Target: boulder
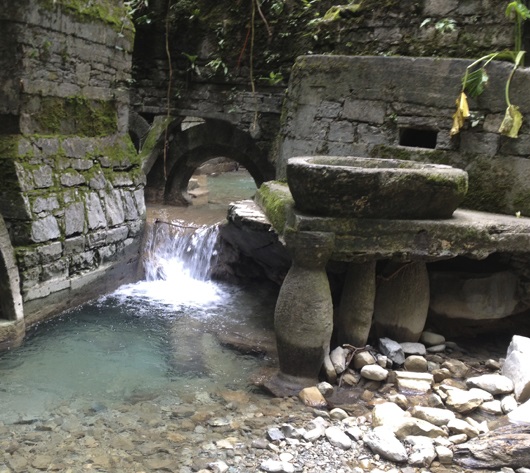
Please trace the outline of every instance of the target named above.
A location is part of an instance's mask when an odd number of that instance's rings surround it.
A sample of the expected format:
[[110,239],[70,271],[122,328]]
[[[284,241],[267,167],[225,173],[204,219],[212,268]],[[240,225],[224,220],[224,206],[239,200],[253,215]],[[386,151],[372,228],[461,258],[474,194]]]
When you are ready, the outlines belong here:
[[390,359],[397,365],[401,365],[404,363],[405,359],[404,353],[401,345],[397,342],[388,338],[381,338],[379,341],[379,351]]
[[516,275],[509,271],[504,271],[492,273],[471,273],[430,271],[430,278],[431,295],[430,304],[430,311],[438,316],[470,320],[487,320],[503,318],[513,314],[519,301],[517,295],[518,279]]
[[433,441],[429,438],[421,436],[409,436],[405,438],[405,444],[410,447],[408,463],[413,466],[424,467],[429,467],[437,455],[434,446]]
[[421,419],[431,423],[432,424],[438,426],[443,426],[448,424],[451,420],[455,419],[455,414],[451,411],[446,409],[431,407],[419,406],[415,406],[409,411],[413,417]]
[[466,413],[471,411],[481,405],[484,401],[483,397],[476,392],[466,391],[461,389],[455,388],[451,388],[447,390],[447,398],[445,401],[446,406],[455,411],[459,413]]
[[371,365],[366,365],[361,369],[360,373],[362,377],[374,381],[383,381],[387,379],[388,375],[388,371],[382,367],[376,364]]
[[383,458],[390,461],[399,462],[405,462],[408,458],[407,452],[403,444],[399,441],[391,430],[383,426],[378,426],[363,436],[363,441],[374,453],[378,454]]
[[494,395],[503,394],[508,394],[512,393],[514,389],[514,385],[511,379],[505,376],[497,374],[487,374],[476,377],[469,378],[465,381],[468,386],[482,389]]
[[410,417],[410,415],[396,404],[392,402],[384,402],[384,403],[375,405],[372,412],[372,426],[375,427],[383,425],[389,426],[400,419],[406,417]]
[[530,399],[530,338],[514,335],[508,348],[505,362],[502,368],[502,374],[513,381],[515,397],[518,402],[524,402]]
[[363,352],[356,353],[353,358],[352,362],[353,364],[353,368],[359,370],[365,366],[371,364],[375,364],[376,360],[372,354],[368,351],[361,351]]
[[422,356],[418,355],[409,355],[405,360],[404,365],[404,369],[407,371],[418,372],[420,373],[428,371],[428,363],[426,359]]
[[438,334],[428,331],[423,331],[421,335],[420,336],[420,342],[427,346],[432,346],[441,345],[445,343],[445,337],[442,335]]

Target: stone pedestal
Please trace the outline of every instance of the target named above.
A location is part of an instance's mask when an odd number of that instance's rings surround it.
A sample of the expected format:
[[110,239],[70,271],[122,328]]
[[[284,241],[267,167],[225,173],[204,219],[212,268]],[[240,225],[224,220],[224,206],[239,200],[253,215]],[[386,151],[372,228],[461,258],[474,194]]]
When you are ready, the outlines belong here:
[[325,347],[329,347],[333,324],[333,305],[325,266],[333,250],[334,235],[330,233],[312,232],[287,233],[285,237],[287,247],[292,255],[293,262],[280,291],[275,311],[275,327],[280,369],[280,374],[272,383],[276,385],[290,385],[293,391],[316,382],[324,357]]
[[371,327],[374,310],[374,304],[376,288],[376,277],[375,275],[376,261],[369,261],[369,262],[357,264],[353,263],[349,264],[345,282],[343,288],[338,314],[339,344],[347,343],[357,347],[361,347],[366,345]]

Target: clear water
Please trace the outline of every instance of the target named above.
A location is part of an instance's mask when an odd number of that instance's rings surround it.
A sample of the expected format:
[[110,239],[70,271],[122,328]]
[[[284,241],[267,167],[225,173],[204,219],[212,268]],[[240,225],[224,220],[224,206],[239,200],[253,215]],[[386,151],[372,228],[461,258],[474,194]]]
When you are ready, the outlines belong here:
[[212,282],[208,279],[210,262],[215,258],[215,229],[204,227],[194,230],[183,228],[188,223],[172,219],[172,224],[154,224],[146,247],[145,258],[146,280],[125,286],[114,293],[82,307],[66,312],[60,317],[33,328],[22,347],[0,355],[0,421],[7,423],[23,420],[42,418],[61,405],[76,406],[80,409],[97,408],[118,400],[154,398],[162,394],[179,396],[184,392],[213,391],[221,386],[251,390],[248,377],[267,360],[239,354],[221,345],[217,336],[224,333],[271,332],[274,306],[277,288],[272,286],[240,287]]

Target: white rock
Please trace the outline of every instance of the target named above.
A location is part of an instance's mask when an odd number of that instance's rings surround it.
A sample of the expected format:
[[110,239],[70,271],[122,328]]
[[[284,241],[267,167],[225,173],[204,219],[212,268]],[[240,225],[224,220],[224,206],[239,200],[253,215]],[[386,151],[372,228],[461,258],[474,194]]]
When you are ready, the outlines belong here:
[[397,387],[399,391],[406,391],[427,392],[431,389],[434,379],[432,374],[428,373],[423,373],[403,371],[395,371]]
[[455,414],[450,410],[432,407],[414,406],[410,412],[412,416],[429,422],[434,425],[440,426],[447,425],[450,420],[455,419]]
[[317,384],[317,388],[324,397],[332,394],[334,390],[333,386],[330,383],[326,382],[321,382]]
[[501,399],[501,408],[504,414],[507,414],[517,408],[518,404],[513,395],[508,395],[510,396],[506,396]]
[[294,466],[291,464],[286,462],[268,459],[261,462],[260,468],[264,471],[270,473],[290,473],[294,472]]
[[519,406],[508,414],[508,417],[511,422],[530,423],[530,400],[529,400]]
[[383,425],[391,425],[399,419],[404,417],[408,417],[411,415],[407,413],[396,404],[391,402],[386,402],[375,405],[372,411],[372,427],[375,427]]
[[461,434],[457,434],[453,435],[448,438],[450,442],[456,445],[456,444],[460,444],[466,442],[468,439],[467,435],[463,433]]
[[337,374],[341,375],[340,374],[345,371],[346,367],[346,358],[349,352],[350,351],[339,346],[333,350],[330,354],[330,358],[333,365]]
[[454,435],[465,433],[468,438],[473,438],[479,436],[479,430],[467,422],[463,420],[454,418],[447,425],[450,433]]
[[493,399],[493,395],[487,391],[484,390],[479,388],[473,388],[469,389],[469,392],[479,397],[481,397],[484,402],[492,401]]
[[396,437],[391,430],[382,426],[374,428],[374,429],[363,436],[363,441],[374,453],[378,454],[383,458],[390,461],[403,462],[408,459],[408,455],[404,446]]
[[351,438],[357,441],[361,440],[364,434],[364,432],[357,426],[353,427],[351,427],[346,429],[345,433]]
[[403,439],[409,435],[418,436],[423,436],[431,438],[442,437],[447,436],[447,433],[441,428],[421,419],[411,417],[409,418],[404,418],[398,419],[389,426],[398,439]]
[[332,426],[326,429],[325,433],[326,437],[331,444],[336,447],[342,448],[344,450],[350,449],[352,445],[351,438],[338,427]]
[[419,372],[428,372],[428,363],[426,359],[422,356],[418,355],[409,355],[405,360],[404,364],[404,368],[406,371]]
[[502,374],[512,380],[514,384],[514,391],[515,397],[518,402],[524,402],[530,399],[530,364],[528,360],[530,360],[530,338],[514,335],[508,348],[506,359],[502,368]]
[[321,427],[316,427],[314,428],[309,430],[305,432],[303,436],[304,440],[308,441],[309,442],[313,442],[323,436],[325,432],[325,429]]
[[417,355],[424,356],[426,353],[426,349],[424,344],[420,343],[406,342],[402,342],[404,343],[400,343],[401,346],[405,355]]
[[359,370],[364,366],[371,364],[375,364],[376,360],[372,354],[368,351],[363,351],[354,355],[352,362],[353,363],[353,367],[357,370]]
[[376,364],[372,365],[366,365],[361,369],[360,373],[363,378],[375,381],[382,381],[388,378],[388,371],[380,366]]
[[447,390],[447,397],[445,401],[447,407],[457,412],[462,413],[466,413],[471,411],[481,405],[484,401],[483,397],[474,392],[464,390],[456,388],[452,388]]
[[438,461],[442,464],[451,464],[453,461],[453,454],[452,450],[445,446],[439,445],[438,444],[435,448],[436,453],[438,458]]
[[208,464],[209,468],[215,473],[223,473],[227,472],[229,468],[227,464],[223,461],[219,460]]
[[317,416],[309,422],[309,426],[312,427],[319,427],[324,429],[330,426],[332,424],[327,420],[325,419],[321,416]]
[[490,401],[487,401],[482,404],[481,403],[480,410],[482,411],[489,414],[498,415],[502,415],[503,413],[501,402],[500,400],[494,400]]
[[441,335],[428,331],[423,331],[420,337],[420,342],[421,342],[427,346],[431,346],[440,345],[445,343],[445,337]]
[[330,411],[330,418],[334,420],[342,420],[348,417],[350,417],[349,416],[346,411],[340,408],[335,408]]
[[392,361],[385,355],[378,354],[376,358],[376,363],[380,366],[384,368],[391,368],[392,366]]
[[466,382],[467,386],[473,388],[480,388],[494,395],[512,393],[515,388],[511,379],[505,376],[498,374],[486,374],[476,377],[467,378]]
[[425,467],[429,467],[434,459],[436,458],[436,453],[432,439],[420,436],[409,436],[405,438],[405,443],[409,445],[410,447],[408,463],[413,466]]
[[283,452],[281,453],[280,453],[279,457],[282,462],[289,462],[293,460],[294,456],[292,453],[287,452]]

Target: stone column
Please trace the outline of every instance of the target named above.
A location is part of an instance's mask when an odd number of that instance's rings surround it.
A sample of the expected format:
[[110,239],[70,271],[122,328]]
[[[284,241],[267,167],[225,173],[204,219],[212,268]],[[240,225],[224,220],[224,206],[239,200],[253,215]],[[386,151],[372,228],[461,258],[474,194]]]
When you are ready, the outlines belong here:
[[338,334],[339,344],[347,343],[357,347],[362,347],[366,345],[371,327],[374,310],[374,305],[376,289],[376,274],[375,276],[376,264],[375,260],[363,263],[350,263],[348,267],[346,278],[344,283],[338,315]]
[[424,328],[429,306],[430,296],[428,271],[424,262],[411,262],[395,270],[393,274],[379,281],[376,295],[374,313],[374,326],[377,337],[387,337],[399,342],[417,342]]
[[[280,373],[272,383],[277,386],[290,387],[292,394],[297,394],[298,389],[315,383],[322,365],[325,347],[329,346],[333,325],[333,308],[330,289],[325,267],[332,253],[334,244],[334,234],[315,232],[292,232],[285,235],[286,245],[292,256],[292,265],[284,281],[278,297],[275,312],[275,327],[280,369]],[[284,395],[287,391],[270,388],[273,393]]]

